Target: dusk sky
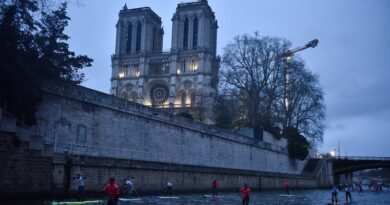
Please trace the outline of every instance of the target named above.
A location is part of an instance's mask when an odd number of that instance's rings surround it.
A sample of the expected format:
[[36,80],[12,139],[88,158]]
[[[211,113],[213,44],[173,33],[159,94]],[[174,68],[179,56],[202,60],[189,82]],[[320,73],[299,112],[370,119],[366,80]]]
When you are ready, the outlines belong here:
[[[297,55],[305,60],[308,69],[319,75],[320,83],[325,92],[326,116],[326,128],[323,142],[319,147],[319,152],[328,152],[336,147],[340,140],[341,155],[358,156],[390,156],[390,124],[390,0],[293,0],[209,0],[210,5],[214,11],[219,24],[218,35],[218,54],[222,55],[223,49],[235,36],[247,33],[252,35],[256,30],[262,35],[280,37],[290,40],[294,47],[303,45],[315,38],[319,39],[319,44],[316,48],[303,51]],[[93,67],[85,69],[87,81],[82,85],[93,89],[108,93],[110,88],[111,66],[110,56],[114,53],[116,29],[115,25],[118,19],[119,10],[127,3],[128,8],[150,7],[161,17],[165,31],[164,38],[164,50],[170,49],[172,24],[171,19],[179,1],[171,0],[117,0],[113,1],[79,0],[70,2],[68,13],[71,19],[66,32],[71,38],[69,42],[72,50],[79,54],[84,54],[94,59]]]

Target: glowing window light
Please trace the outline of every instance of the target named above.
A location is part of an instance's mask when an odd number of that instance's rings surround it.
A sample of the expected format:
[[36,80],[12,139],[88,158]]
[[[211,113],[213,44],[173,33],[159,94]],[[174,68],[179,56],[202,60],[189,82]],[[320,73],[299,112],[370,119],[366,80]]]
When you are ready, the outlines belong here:
[[125,77],[125,73],[124,72],[120,72],[119,74],[119,78],[124,78]]
[[196,59],[192,59],[191,62],[191,71],[196,72],[198,70],[198,66],[197,61]]

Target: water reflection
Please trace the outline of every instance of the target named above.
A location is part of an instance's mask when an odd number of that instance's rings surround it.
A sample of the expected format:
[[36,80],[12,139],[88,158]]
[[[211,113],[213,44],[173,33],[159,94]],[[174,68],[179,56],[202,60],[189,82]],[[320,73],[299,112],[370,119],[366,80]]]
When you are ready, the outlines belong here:
[[[293,196],[280,196],[282,195],[281,191],[268,191],[254,192],[251,197],[250,202],[251,205],[324,205],[329,203],[331,198],[330,190],[302,190],[300,191],[292,191]],[[139,205],[143,204],[148,205],[241,205],[241,199],[238,193],[220,193],[220,196],[216,197],[206,197],[200,194],[186,195],[178,195],[179,198],[161,198],[154,196],[143,197],[142,199],[118,203],[118,205]],[[352,193],[352,200],[354,201],[353,205],[390,205],[390,191],[384,191],[379,194],[367,191],[360,195],[356,191]],[[41,201],[21,201],[17,202],[13,201],[5,204],[12,205],[40,205],[45,203]],[[338,196],[340,202],[345,202],[345,192],[340,192]]]

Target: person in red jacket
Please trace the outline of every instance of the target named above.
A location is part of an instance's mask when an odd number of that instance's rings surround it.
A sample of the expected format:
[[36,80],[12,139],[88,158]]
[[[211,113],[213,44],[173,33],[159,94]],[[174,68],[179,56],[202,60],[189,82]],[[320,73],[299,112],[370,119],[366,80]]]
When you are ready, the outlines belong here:
[[218,183],[216,179],[215,178],[212,182],[212,196],[217,196],[218,194],[218,189],[217,191],[218,187]]
[[285,180],[284,185],[285,194],[288,195],[290,195],[290,188],[288,180]]
[[242,204],[245,205],[249,205],[249,201],[251,193],[251,191],[249,187],[248,187],[246,183],[245,182],[244,187],[240,188],[240,190],[239,190],[241,194],[242,200]]
[[107,184],[103,190],[108,196],[109,198],[107,204],[108,205],[116,205],[118,201],[119,195],[119,188],[117,184],[115,184],[115,180],[114,178],[110,178],[110,180],[109,184]]

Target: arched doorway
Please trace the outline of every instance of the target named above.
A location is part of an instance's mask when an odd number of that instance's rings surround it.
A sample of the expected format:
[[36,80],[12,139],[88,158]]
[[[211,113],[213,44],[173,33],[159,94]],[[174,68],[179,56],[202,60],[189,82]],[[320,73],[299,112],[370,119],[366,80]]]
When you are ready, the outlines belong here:
[[181,97],[181,107],[185,107],[186,105],[186,93],[184,92],[182,92]]

